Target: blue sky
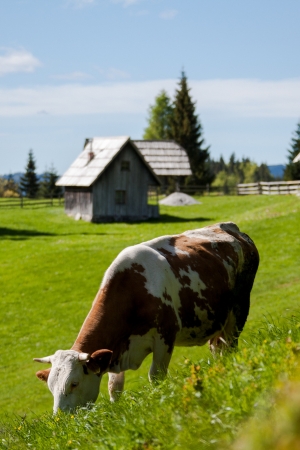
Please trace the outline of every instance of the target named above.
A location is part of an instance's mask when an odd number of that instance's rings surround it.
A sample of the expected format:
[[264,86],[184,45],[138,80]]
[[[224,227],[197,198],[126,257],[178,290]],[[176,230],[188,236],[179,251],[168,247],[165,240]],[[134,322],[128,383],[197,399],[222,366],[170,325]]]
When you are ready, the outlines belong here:
[[137,139],[142,137],[146,124],[148,107],[163,88],[173,97],[182,68],[186,71],[192,97],[196,102],[205,137],[213,158],[228,157],[233,152],[240,158],[246,155],[258,163],[278,164],[286,162],[287,152],[293,133],[300,118],[300,61],[299,54],[300,32],[300,2],[296,0],[212,0],[10,0],[0,2],[0,174],[22,171],[26,164],[29,149],[33,149],[39,173],[53,164],[60,174],[64,172],[82,149],[86,137],[127,135]]

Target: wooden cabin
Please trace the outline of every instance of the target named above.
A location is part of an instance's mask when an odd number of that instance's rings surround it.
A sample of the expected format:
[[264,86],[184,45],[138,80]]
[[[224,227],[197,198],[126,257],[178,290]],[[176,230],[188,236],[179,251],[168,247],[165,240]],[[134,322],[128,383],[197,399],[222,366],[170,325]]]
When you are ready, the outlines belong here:
[[192,175],[189,159],[185,149],[174,141],[170,140],[134,140],[133,142],[138,148],[146,160],[160,180],[164,189],[170,182],[172,178],[177,185],[184,184],[185,177]]
[[135,144],[128,136],[106,138],[98,137],[91,139],[86,139],[82,152],[56,184],[65,188],[65,210],[67,214],[76,218],[96,222],[123,221],[136,221],[159,217],[159,211],[158,200],[153,205],[153,196],[150,205],[149,192],[154,193],[160,185],[160,181]]

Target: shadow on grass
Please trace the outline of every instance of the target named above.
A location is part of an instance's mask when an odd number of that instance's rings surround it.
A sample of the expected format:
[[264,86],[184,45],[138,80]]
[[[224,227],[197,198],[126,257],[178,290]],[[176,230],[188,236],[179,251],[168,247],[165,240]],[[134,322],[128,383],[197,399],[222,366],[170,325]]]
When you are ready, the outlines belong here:
[[214,219],[207,217],[193,217],[185,218],[171,215],[167,214],[161,214],[159,219],[154,219],[150,221],[153,223],[176,223],[201,222],[211,221]]
[[111,234],[113,233],[95,233],[81,232],[75,233],[71,232],[71,233],[66,232],[58,233],[44,232],[35,230],[21,229],[16,229],[4,227],[0,227],[0,239],[21,240],[25,240],[30,238],[39,237],[53,237],[77,235],[80,236],[97,236]]
[[[212,221],[213,219],[206,217],[195,217],[185,218],[171,215],[167,214],[161,214],[159,218],[157,219],[139,220],[141,221],[135,220],[121,220],[102,222],[95,222],[94,225],[102,225],[123,224],[134,225],[145,224],[174,223],[180,223],[199,222],[203,222]],[[83,232],[78,234],[84,234]],[[90,233],[85,233],[88,234]],[[102,233],[105,234],[107,233]],[[108,233],[111,234],[113,233]]]
[[16,229],[4,227],[0,227],[0,237],[5,239],[20,240],[24,240],[32,237],[43,236],[55,236],[55,234],[53,233],[44,232],[40,232],[36,230]]

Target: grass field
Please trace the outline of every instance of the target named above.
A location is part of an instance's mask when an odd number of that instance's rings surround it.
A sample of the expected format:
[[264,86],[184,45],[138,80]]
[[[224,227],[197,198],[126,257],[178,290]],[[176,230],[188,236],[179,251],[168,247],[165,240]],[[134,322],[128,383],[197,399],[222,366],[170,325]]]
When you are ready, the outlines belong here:
[[[1,317],[0,409],[3,423],[10,424],[2,427],[5,438],[0,448],[21,448],[21,442],[25,449],[30,441],[27,435],[14,444],[12,418],[14,414],[27,416],[29,421],[37,417],[40,428],[35,424],[36,436],[51,435],[51,444],[47,447],[36,437],[32,448],[77,448],[72,436],[77,433],[92,448],[100,448],[101,434],[95,423],[101,424],[100,428],[112,431],[115,423],[116,440],[104,441],[102,448],[186,448],[182,439],[191,442],[198,439],[202,429],[203,448],[229,442],[235,434],[240,422],[250,415],[256,398],[261,397],[264,390],[271,388],[281,369],[289,374],[294,370],[286,362],[290,349],[279,338],[278,363],[274,361],[274,351],[270,355],[270,361],[277,366],[263,381],[256,380],[245,404],[235,415],[235,425],[219,434],[215,444],[209,436],[208,429],[211,425],[204,411],[189,415],[190,423],[176,425],[176,401],[185,408],[184,399],[172,397],[174,389],[180,393],[191,388],[181,380],[192,378],[190,384],[194,390],[198,375],[198,364],[183,364],[187,357],[190,361],[206,361],[201,379],[208,373],[207,361],[210,357],[207,348],[176,349],[171,364],[172,379],[155,388],[147,385],[146,376],[149,364],[149,358],[137,372],[128,372],[124,399],[116,406],[105,403],[109,418],[107,423],[103,422],[101,403],[107,402],[106,379],[103,380],[101,391],[104,396],[97,411],[79,413],[73,425],[70,418],[61,418],[62,429],[47,413],[52,409],[52,397],[49,391],[34,375],[40,366],[32,362],[32,358],[48,355],[59,349],[70,348],[89,309],[107,266],[124,247],[165,234],[172,234],[221,221],[233,221],[256,242],[261,258],[260,268],[254,286],[249,320],[242,335],[241,344],[248,352],[260,352],[266,336],[255,334],[266,318],[271,323],[279,318],[288,322],[293,315],[298,315],[300,310],[300,199],[293,196],[254,197],[202,197],[200,205],[184,207],[161,207],[161,220],[144,223],[89,224],[66,217],[62,208],[16,209],[12,208],[0,209],[1,283],[0,301]],[[165,435],[156,441],[150,438],[155,432],[150,419],[151,404],[159,406],[161,398],[166,420],[156,409],[158,435]],[[145,424],[149,423],[148,438],[140,437],[130,439],[135,415]],[[83,415],[88,415],[93,429],[97,428],[98,441],[87,441]],[[222,372],[221,364],[232,377],[233,355],[227,362],[212,361],[213,367]],[[202,401],[207,405],[210,390],[213,402],[218,400],[208,376],[206,393],[208,397]],[[197,409],[204,395],[188,400]],[[177,430],[177,445],[166,445]],[[294,340],[300,339],[294,322]],[[180,427],[191,427],[190,433],[180,431]],[[166,431],[169,425],[171,434],[168,439]],[[227,392],[230,383],[221,386]],[[62,432],[67,423],[68,427],[66,434]],[[263,326],[265,334],[270,324]],[[145,393],[148,402],[141,401]],[[218,428],[216,418],[213,428]],[[85,448],[82,442],[77,447]],[[8,446],[9,436],[13,439]],[[147,408],[144,418],[142,411]],[[132,413],[130,422],[128,411]],[[58,438],[53,440],[53,432]]]

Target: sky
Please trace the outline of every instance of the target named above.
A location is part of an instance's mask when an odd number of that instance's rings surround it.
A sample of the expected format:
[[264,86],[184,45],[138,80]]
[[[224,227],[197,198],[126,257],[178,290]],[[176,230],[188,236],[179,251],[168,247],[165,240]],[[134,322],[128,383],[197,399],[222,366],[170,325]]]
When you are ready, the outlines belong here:
[[202,127],[206,145],[210,145],[210,156],[217,160],[221,155],[227,160],[234,151],[237,158],[247,157],[259,164],[285,164],[292,137],[300,118],[300,61],[299,54],[300,32],[300,0],[45,0],[1,0],[0,5],[0,175],[24,171],[30,148],[34,153],[38,174],[53,166],[60,175],[66,170],[82,150],[85,139],[98,136],[129,136],[134,139],[141,139],[146,126],[149,107],[163,88],[173,100],[182,70],[186,73],[190,90]]

